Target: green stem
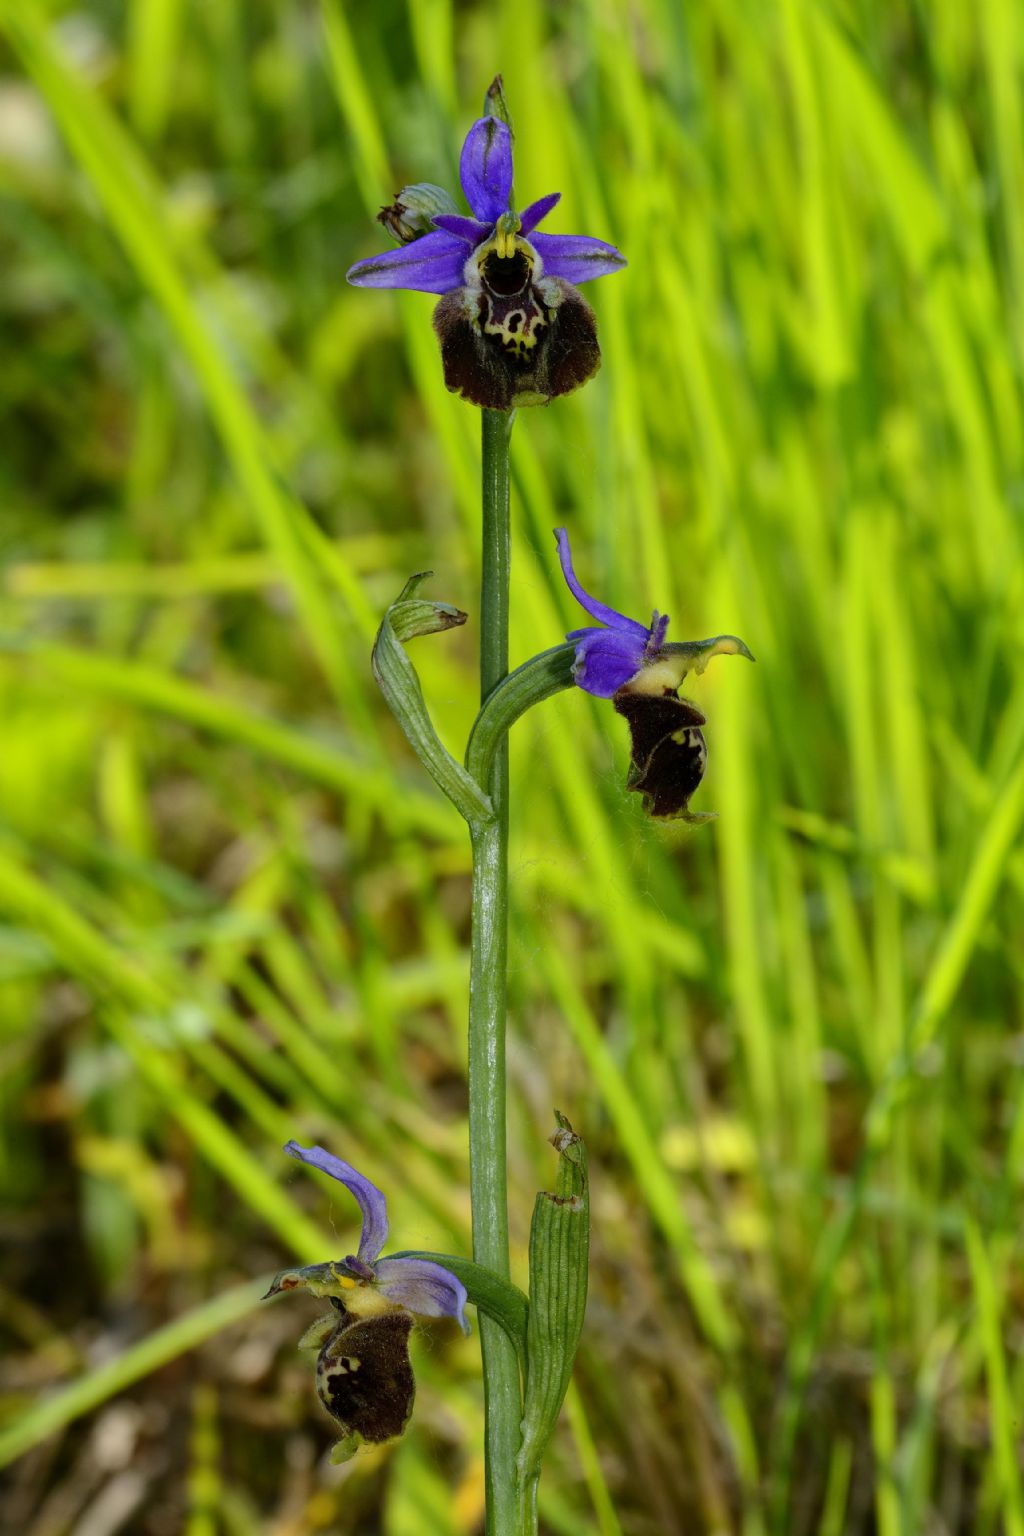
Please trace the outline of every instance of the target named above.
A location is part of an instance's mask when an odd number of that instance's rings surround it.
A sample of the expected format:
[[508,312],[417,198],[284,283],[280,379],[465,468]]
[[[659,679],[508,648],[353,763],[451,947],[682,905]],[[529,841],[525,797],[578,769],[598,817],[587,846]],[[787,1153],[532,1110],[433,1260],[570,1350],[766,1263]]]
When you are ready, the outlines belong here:
[[520,1494],[518,1536],[536,1536],[538,1525],[538,1508],[539,1472],[529,1476],[523,1483]]
[[[482,410],[482,507],[483,531],[481,594],[481,703],[485,701],[492,690],[508,673],[509,592],[510,566],[510,523],[509,506],[510,490],[509,447],[515,412]],[[507,788],[507,761],[504,775]]]
[[[509,1276],[507,1189],[505,1034],[506,1022],[508,869],[508,740],[495,751],[490,781],[485,787],[495,811],[494,818],[472,824],[473,877],[468,1070],[469,1094],[470,1169],[474,1260],[507,1280]],[[482,411],[482,484],[483,540],[481,600],[481,699],[485,699],[508,672],[509,571],[509,443],[514,413]],[[521,1403],[519,1369],[515,1348],[497,1323],[481,1315],[479,1321],[484,1376],[487,1536],[513,1536],[517,1529],[516,1457],[520,1440]]]
[[466,749],[465,766],[471,778],[479,785],[485,785],[491,777],[496,754],[512,726],[528,709],[572,685],[575,645],[565,643],[532,657],[503,680],[491,693],[485,706],[481,709],[473,726]]

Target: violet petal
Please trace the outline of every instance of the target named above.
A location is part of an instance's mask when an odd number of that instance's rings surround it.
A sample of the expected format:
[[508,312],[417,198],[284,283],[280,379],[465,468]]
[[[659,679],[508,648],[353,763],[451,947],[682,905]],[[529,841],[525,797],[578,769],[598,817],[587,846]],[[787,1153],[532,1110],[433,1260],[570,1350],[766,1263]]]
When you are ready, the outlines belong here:
[[365,1263],[372,1265],[386,1242],[389,1229],[387,1215],[386,1198],[382,1191],[350,1165],[318,1146],[304,1148],[292,1139],[284,1149],[289,1155],[343,1183],[355,1198],[362,1214],[363,1221],[357,1257]]
[[593,628],[575,632],[567,638],[577,640],[573,674],[575,683],[586,692],[601,698],[609,698],[634,677],[643,665],[646,647],[645,639],[619,630]]
[[511,135],[508,126],[495,117],[483,117],[473,124],[465,140],[460,160],[460,178],[464,194],[475,217],[492,225],[508,209],[513,177]]
[[465,1286],[448,1270],[432,1260],[396,1256],[383,1259],[376,1266],[376,1289],[388,1299],[424,1316],[453,1316],[465,1334],[470,1331],[464,1312],[467,1296]]
[[560,191],[548,195],[528,205],[519,216],[521,225],[520,234],[525,237],[529,235],[552,210],[560,200],[561,196]]
[[439,228],[474,247],[488,238],[492,231],[493,225],[459,215],[438,215],[434,217],[434,222]]
[[403,289],[439,294],[445,294],[460,286],[467,253],[465,241],[442,230],[436,230],[397,249],[358,262],[347,272],[347,280],[354,285],[375,288]]
[[560,527],[555,533],[563,576],[573,595],[583,608],[595,619],[614,628],[642,637],[642,644],[646,645],[649,635],[647,627],[619,613],[608,606],[601,603],[587,594],[577,580],[573,569],[567,531]]
[[576,285],[618,271],[626,265],[626,260],[614,246],[591,237],[579,236],[542,234],[533,236],[531,242],[542,257],[545,275],[560,277]]

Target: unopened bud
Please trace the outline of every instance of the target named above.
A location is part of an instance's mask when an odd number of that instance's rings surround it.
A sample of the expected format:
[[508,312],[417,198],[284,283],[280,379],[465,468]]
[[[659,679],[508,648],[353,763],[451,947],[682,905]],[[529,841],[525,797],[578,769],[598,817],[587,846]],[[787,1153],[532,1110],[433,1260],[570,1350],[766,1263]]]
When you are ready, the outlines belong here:
[[378,220],[400,244],[408,244],[428,233],[434,228],[434,218],[438,215],[457,214],[458,210],[451,195],[444,188],[428,183],[420,183],[403,188],[392,205],[382,208],[377,216]]

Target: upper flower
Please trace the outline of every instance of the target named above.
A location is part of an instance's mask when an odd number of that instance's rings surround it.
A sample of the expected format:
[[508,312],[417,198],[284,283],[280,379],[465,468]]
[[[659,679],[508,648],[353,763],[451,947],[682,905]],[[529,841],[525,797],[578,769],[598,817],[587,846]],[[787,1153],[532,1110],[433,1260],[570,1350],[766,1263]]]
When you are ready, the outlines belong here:
[[379,1258],[389,1232],[386,1197],[373,1183],[347,1163],[318,1146],[306,1148],[291,1140],[284,1149],[288,1154],[341,1182],[353,1194],[362,1214],[362,1227],[357,1253],[335,1261],[279,1272],[266,1296],[302,1287],[317,1296],[341,1299],[346,1312],[358,1317],[382,1311],[382,1302],[424,1316],[454,1316],[466,1334],[469,1329],[464,1310],[468,1295],[461,1281],[441,1264],[425,1259],[399,1256]]
[[[523,245],[533,253],[533,278],[559,277],[575,285],[623,268],[626,260],[612,245],[592,237],[533,233],[560,200],[560,192],[548,194],[516,214],[512,200],[513,177],[512,136],[507,123],[488,115],[474,123],[464,143],[460,160],[460,181],[473,217],[461,216],[444,190],[421,184],[399,194],[394,209],[383,210],[382,220],[403,242],[401,248],[355,263],[346,276],[355,285],[446,294],[465,285],[468,260],[489,245],[497,262],[509,261]],[[451,212],[433,211],[448,204]]]
[[577,389],[593,375],[601,363],[595,316],[575,285],[620,269],[626,262],[613,245],[588,236],[537,234],[537,227],[561,198],[553,192],[517,212],[513,199],[512,135],[504,111],[499,76],[489,91],[485,107],[496,106],[501,116],[489,112],[474,123],[464,143],[460,163],[460,180],[472,217],[461,214],[445,189],[423,183],[405,188],[378,217],[401,244],[399,249],[357,262],[346,275],[351,283],[368,287],[409,289],[442,295],[434,315],[447,388],[480,407],[506,411],[522,405],[541,404]]

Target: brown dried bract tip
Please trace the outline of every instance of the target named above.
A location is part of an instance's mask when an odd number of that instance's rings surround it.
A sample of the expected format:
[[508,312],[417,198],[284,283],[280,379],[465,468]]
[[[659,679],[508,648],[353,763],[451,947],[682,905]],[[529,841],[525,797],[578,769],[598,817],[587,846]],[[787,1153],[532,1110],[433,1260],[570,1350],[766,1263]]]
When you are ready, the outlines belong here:
[[579,1142],[581,1138],[575,1133],[569,1121],[557,1108],[554,1112],[558,1124],[556,1129],[549,1138],[549,1142],[560,1154],[564,1154],[569,1147]]

